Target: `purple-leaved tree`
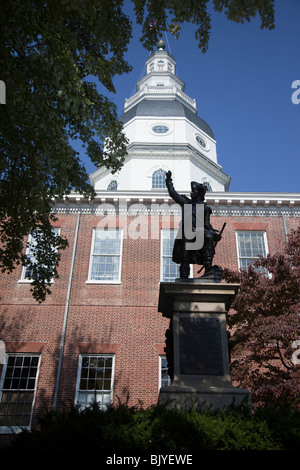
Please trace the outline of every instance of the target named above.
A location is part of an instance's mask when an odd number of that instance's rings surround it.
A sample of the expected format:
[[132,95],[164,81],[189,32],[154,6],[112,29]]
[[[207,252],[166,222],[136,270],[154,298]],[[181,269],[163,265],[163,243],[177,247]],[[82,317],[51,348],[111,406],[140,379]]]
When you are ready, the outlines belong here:
[[251,391],[254,406],[281,401],[294,401],[299,397],[300,391],[300,284],[300,225],[298,229],[292,232],[282,252],[262,258],[254,262],[248,270],[237,273],[226,270],[224,275],[227,282],[240,282],[240,288],[228,317],[228,325],[231,331],[232,351],[231,370],[232,380],[240,386],[247,388]]

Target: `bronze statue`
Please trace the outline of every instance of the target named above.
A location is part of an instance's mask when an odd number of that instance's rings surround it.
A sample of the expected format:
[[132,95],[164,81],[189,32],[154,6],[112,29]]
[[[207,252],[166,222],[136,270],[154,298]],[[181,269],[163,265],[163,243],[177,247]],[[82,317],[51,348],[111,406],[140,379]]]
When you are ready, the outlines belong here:
[[192,229],[195,233],[196,227],[196,207],[199,203],[204,205],[204,219],[202,223],[204,224],[204,242],[202,248],[194,250],[190,249],[186,249],[186,243],[191,241],[186,238],[185,230],[181,227],[174,242],[173,253],[172,259],[175,263],[180,264],[180,279],[188,279],[190,272],[190,264],[204,265],[198,273],[205,267],[204,275],[200,279],[220,282],[223,270],[218,266],[213,266],[212,262],[215,252],[215,247],[221,238],[225,223],[221,231],[215,230],[210,223],[210,217],[212,210],[204,201],[206,191],[207,187],[201,183],[191,182],[191,198],[178,194],[174,188],[172,180],[172,174],[169,170],[166,174],[166,185],[171,198],[182,207],[182,225],[184,217],[184,207],[188,204],[192,204]]

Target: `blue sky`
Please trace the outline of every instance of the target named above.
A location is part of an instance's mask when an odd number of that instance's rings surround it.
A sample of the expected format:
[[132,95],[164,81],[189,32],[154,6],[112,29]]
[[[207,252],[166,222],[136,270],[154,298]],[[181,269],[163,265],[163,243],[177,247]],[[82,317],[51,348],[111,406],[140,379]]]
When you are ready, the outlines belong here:
[[[264,192],[300,192],[300,105],[293,104],[291,98],[293,93],[292,82],[300,79],[300,26],[300,0],[275,0],[275,30],[261,30],[259,18],[242,25],[227,20],[224,14],[212,12],[212,28],[208,51],[204,55],[198,48],[193,25],[184,25],[178,41],[168,34],[162,38],[166,44],[166,48],[175,58],[177,65],[177,74],[186,84],[185,92],[197,102],[198,115],[209,123],[214,132],[217,142],[218,161],[224,172],[232,177],[229,191]],[[118,114],[122,114],[125,98],[129,98],[135,91],[136,82],[143,76],[144,65],[149,53],[139,42],[140,29],[134,26],[134,32],[126,57],[133,68],[132,72],[115,79],[117,94],[112,97],[118,108]],[[133,14],[131,19],[135,25]],[[87,169],[92,172],[92,166]]]

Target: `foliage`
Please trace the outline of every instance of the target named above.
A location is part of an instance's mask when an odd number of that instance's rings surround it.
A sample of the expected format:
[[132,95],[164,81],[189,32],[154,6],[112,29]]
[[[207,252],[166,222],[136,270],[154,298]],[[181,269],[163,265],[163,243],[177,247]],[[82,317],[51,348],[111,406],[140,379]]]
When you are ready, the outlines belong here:
[[[49,290],[49,279],[58,275],[57,268],[60,258],[60,251],[67,246],[67,241],[60,236],[55,238],[51,230],[53,201],[68,194],[72,189],[93,198],[94,192],[88,182],[87,173],[73,145],[76,139],[86,148],[87,155],[95,165],[105,166],[114,172],[122,167],[126,153],[127,142],[117,115],[115,103],[104,95],[108,92],[116,92],[113,81],[114,76],[126,73],[132,69],[124,58],[132,33],[131,19],[125,14],[123,0],[7,0],[1,4],[0,33],[0,77],[6,84],[6,105],[1,106],[0,143],[0,270],[11,273],[17,264],[30,265],[31,261],[24,251],[24,241],[29,232],[39,227],[44,233],[44,251],[40,250],[39,260],[31,268],[36,271],[36,280],[32,286],[33,295],[39,301],[44,300]],[[196,36],[203,51],[207,48],[210,25],[207,9],[208,0],[189,1],[168,0],[160,1],[133,0],[137,22],[143,25],[142,43],[150,50],[157,42],[159,35],[169,28],[177,38],[181,23],[192,22],[199,26]],[[217,11],[225,9],[228,17],[235,21],[248,20],[257,13],[261,15],[263,27],[273,27],[273,0],[264,0],[247,2],[234,0],[216,0],[212,3]],[[149,27],[154,17],[155,27]],[[167,21],[171,14],[170,26]]]
[[262,420],[268,424],[268,430],[270,428],[273,439],[279,443],[283,449],[294,450],[299,450],[300,434],[300,414],[299,409],[295,409],[294,404],[283,401],[280,403],[275,404],[277,405],[268,404],[260,408],[256,411],[255,415],[258,420]]
[[195,37],[198,42],[198,47],[205,53],[208,47],[211,28],[211,23],[209,9],[212,6],[216,12],[224,12],[228,19],[239,23],[250,22],[252,18],[259,14],[261,21],[261,28],[274,29],[274,0],[253,0],[249,1],[239,0],[185,0],[181,1],[177,0],[163,0],[159,1],[137,0],[132,0],[135,6],[137,22],[142,25],[142,33],[141,42],[149,49],[156,45],[160,36],[165,31],[169,31],[178,39],[183,23],[191,23],[196,25]]
[[[7,92],[7,104],[1,107],[2,117],[0,124],[0,219],[0,234],[1,240],[0,265],[4,271],[12,272],[16,264],[31,264],[23,249],[24,236],[39,226],[44,234],[44,250],[40,250],[40,260],[34,267],[38,274],[39,281],[33,284],[33,293],[38,300],[43,300],[49,291],[48,282],[57,272],[61,249],[66,247],[67,243],[62,237],[55,237],[50,229],[54,217],[51,212],[54,198],[63,197],[73,190],[93,197],[93,191],[88,183],[86,171],[71,143],[78,138],[87,148],[87,154],[96,165],[103,165],[115,171],[121,167],[126,153],[126,140],[117,117],[115,105],[96,89],[95,78],[109,91],[114,91],[113,75],[127,73],[131,68],[123,58],[131,35],[130,19],[122,13],[121,2],[108,0],[66,0],[42,2],[38,0],[8,0],[1,5],[0,49],[1,65],[1,79],[5,81]],[[106,146],[102,147],[106,138]]]
[[297,231],[292,232],[284,250],[280,253],[261,258],[250,266],[248,270],[239,273],[225,272],[225,279],[230,282],[240,282],[240,289],[232,305],[233,310],[228,317],[228,324],[232,331],[231,340],[233,344],[231,369],[232,377],[238,384],[251,390],[253,402],[264,403],[272,401],[296,399],[299,395],[300,389],[300,371],[299,358],[295,356],[295,341],[300,340],[300,324],[299,320],[300,302],[300,226]]
[[[174,453],[196,452],[202,450],[268,450],[296,448],[300,443],[300,417],[299,412],[292,411],[289,415],[289,419],[285,419],[285,431],[284,441],[281,441],[280,426],[283,416],[279,409],[274,414],[260,410],[259,415],[252,415],[244,405],[223,411],[219,410],[215,411],[207,409],[169,409],[159,405],[144,409],[140,407],[128,407],[122,404],[116,407],[111,406],[106,410],[100,409],[96,404],[81,411],[75,407],[63,412],[50,412],[40,417],[39,428],[31,431],[24,431],[16,435],[10,448],[14,450],[28,449],[51,450],[96,450],[99,458],[113,453],[117,454],[138,455],[147,452],[157,454],[161,452]],[[290,433],[293,437],[291,446],[289,440]]]

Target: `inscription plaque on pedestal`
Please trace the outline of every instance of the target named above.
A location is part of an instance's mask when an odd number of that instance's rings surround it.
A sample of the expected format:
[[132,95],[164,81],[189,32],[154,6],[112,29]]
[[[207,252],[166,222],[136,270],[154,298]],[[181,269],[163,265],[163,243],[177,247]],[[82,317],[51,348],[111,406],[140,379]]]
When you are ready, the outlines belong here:
[[180,375],[223,375],[223,361],[221,335],[220,319],[214,318],[207,318],[181,315],[179,321]]
[[251,407],[251,398],[248,390],[234,387],[230,379],[230,373],[228,347],[228,338],[226,328],[226,316],[238,289],[239,284],[219,283],[204,283],[196,279],[171,283],[167,282],[160,284],[159,311],[166,317],[170,319],[166,347],[167,357],[171,364],[172,380],[171,385],[161,388],[159,394],[159,403],[165,405],[169,408],[183,408],[208,407],[214,409],[225,409],[232,404],[237,405],[241,403],[246,399]]

